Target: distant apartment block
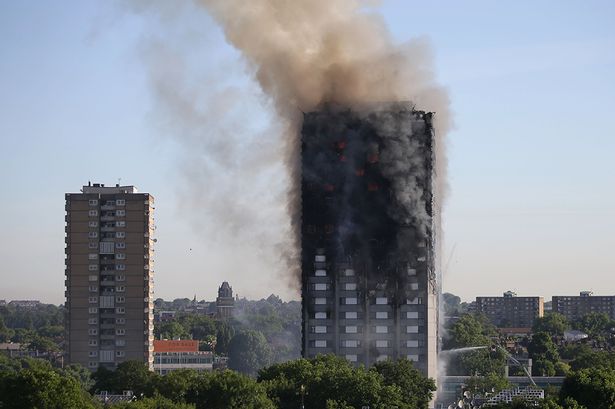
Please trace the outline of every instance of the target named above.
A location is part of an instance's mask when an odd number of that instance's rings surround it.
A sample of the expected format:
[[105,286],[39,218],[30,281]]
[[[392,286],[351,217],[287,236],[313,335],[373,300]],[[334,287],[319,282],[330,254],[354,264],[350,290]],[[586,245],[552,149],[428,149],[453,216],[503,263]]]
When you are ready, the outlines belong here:
[[13,300],[8,303],[9,306],[23,308],[34,308],[42,304],[41,303],[41,302],[37,300]]
[[66,200],[66,361],[70,364],[77,363],[94,370],[100,366],[112,369],[125,360],[139,360],[153,367],[153,244],[154,223],[153,214],[153,197],[147,193],[138,193],[134,186],[122,186],[106,187],[101,184],[83,186],[81,193],[66,193]]
[[552,311],[563,315],[570,320],[575,320],[584,316],[590,313],[603,313],[608,315],[611,319],[615,319],[615,296],[594,296],[592,292],[588,291],[582,291],[579,296],[552,296]]
[[496,326],[502,328],[532,328],[535,319],[544,315],[544,301],[542,297],[518,297],[517,294],[511,291],[507,291],[500,297],[476,297],[475,311],[486,315],[491,322]]

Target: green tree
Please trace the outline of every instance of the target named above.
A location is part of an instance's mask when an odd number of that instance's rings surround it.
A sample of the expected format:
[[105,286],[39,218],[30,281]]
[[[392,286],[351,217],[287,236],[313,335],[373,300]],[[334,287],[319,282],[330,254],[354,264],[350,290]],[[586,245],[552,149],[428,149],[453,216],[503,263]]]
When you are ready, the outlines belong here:
[[548,333],[544,332],[538,332],[533,335],[527,349],[530,357],[533,359],[533,363],[532,372],[536,375],[542,375],[553,376],[556,372],[556,365],[560,359],[557,347]]
[[615,370],[615,353],[606,351],[595,351],[586,346],[577,349],[567,358],[572,359],[570,365],[572,370],[577,370],[589,368],[602,368]]
[[19,409],[23,408],[42,409],[86,409],[95,407],[90,397],[73,377],[61,375],[53,370],[37,368],[38,369],[26,369],[16,372],[6,371],[0,374],[0,406],[4,409]]
[[453,353],[449,356],[443,355],[443,359],[448,358],[448,373],[452,375],[460,375],[483,376],[491,375],[498,376],[503,376],[507,358],[505,352],[501,349],[482,348],[482,349],[466,351],[460,351]]
[[556,366],[552,361],[547,359],[543,356],[539,356],[533,360],[532,371],[533,376],[554,376],[556,373]]
[[186,402],[187,397],[191,391],[199,381],[199,374],[195,370],[187,369],[178,369],[180,370],[175,370],[163,376],[157,377],[155,380],[155,392],[175,402]]
[[266,394],[264,387],[251,378],[233,371],[226,370],[224,371],[216,371],[212,373],[205,373],[199,374],[199,379],[188,393],[186,397],[188,403],[195,404],[196,409],[275,409],[275,407]]
[[14,329],[14,334],[11,340],[12,341],[17,343],[28,344],[33,341],[36,337],[37,336],[36,331],[35,331],[31,329],[19,328]]
[[564,382],[560,391],[560,398],[563,400],[570,398],[590,409],[611,409],[615,408],[615,370],[599,368],[589,368],[575,372],[565,378]]
[[159,324],[155,326],[154,330],[156,338],[161,339],[185,339],[189,338],[189,333],[185,327],[181,323],[175,320],[158,323]]
[[552,312],[546,314],[542,317],[536,319],[533,326],[532,331],[535,335],[535,333],[543,332],[548,334],[552,337],[556,336],[558,337],[562,337],[567,329],[570,328],[570,324],[566,318],[566,317],[558,313]]
[[235,334],[234,328],[225,322],[219,321],[216,336],[216,341],[215,352],[219,354],[227,354],[229,346],[231,340]]
[[465,382],[466,389],[474,393],[478,393],[483,395],[486,393],[498,392],[504,389],[510,388],[511,385],[507,378],[501,375],[491,373],[484,376],[473,376],[466,381]]
[[82,389],[88,391],[94,386],[94,382],[91,375],[92,375],[91,371],[84,367],[78,364],[72,364],[67,366],[62,369],[58,370],[63,376],[68,376],[73,378],[81,385]]
[[436,389],[433,379],[427,378],[420,373],[413,365],[412,362],[406,359],[400,359],[396,361],[389,360],[377,363],[372,367],[372,371],[379,373],[383,378],[384,385],[391,386],[396,386],[402,389],[402,399],[406,405],[413,408],[422,409],[426,409],[432,398],[433,393]]
[[0,314],[0,342],[8,342],[14,335],[14,331],[10,328],[8,328],[5,324],[3,317]]
[[326,409],[355,409],[354,407],[347,404],[348,403],[338,401],[336,400],[327,400],[326,403]]
[[114,372],[100,366],[92,376],[95,382],[93,389],[94,392],[107,391],[120,394],[124,391],[129,390],[133,392],[136,396],[152,396],[157,382],[157,375],[149,370],[145,363],[138,361],[125,361],[118,365]]
[[[335,400],[328,405],[339,405],[336,407],[350,407],[359,408],[367,406],[373,409],[381,409],[395,407],[402,409],[417,409],[404,401],[407,397],[399,385],[387,385],[384,376],[378,373],[376,369],[368,370],[362,367],[356,368],[343,358],[330,355],[322,355],[309,360],[301,359],[273,365],[261,370],[259,374],[259,382],[266,386],[268,395],[279,409],[293,409],[300,407],[303,398],[306,409],[318,409],[326,407],[327,401]],[[391,370],[388,374],[390,381],[397,376],[404,378],[404,371]],[[421,391],[420,396],[429,395],[432,384],[425,390]]]
[[49,324],[42,327],[37,330],[38,334],[41,336],[49,338],[62,338],[64,334],[64,326],[62,325],[53,325]]
[[486,346],[491,345],[491,337],[496,335],[495,327],[489,323],[484,316],[465,314],[452,325],[445,340],[445,349],[449,349],[465,347]]
[[102,391],[115,392],[116,386],[114,376],[114,372],[102,366],[99,366],[96,371],[92,373],[91,378],[94,383],[90,391],[93,393],[98,393]]
[[49,352],[57,352],[60,350],[56,343],[52,340],[46,337],[36,335],[28,345],[28,349],[32,351]]
[[193,409],[196,407],[193,405],[174,401],[161,396],[157,396],[150,398],[145,398],[137,400],[132,402],[123,403],[112,405],[113,409]]
[[271,349],[262,333],[258,331],[247,330],[236,334],[231,340],[229,344],[229,368],[233,369],[245,374],[251,375],[255,375],[258,370],[271,363],[272,353]]
[[573,323],[577,329],[586,333],[593,339],[604,340],[608,335],[612,326],[614,325],[609,316],[603,313],[589,313]]
[[190,314],[182,317],[180,319],[181,324],[190,335],[193,339],[204,340],[207,336],[216,334],[216,322],[207,316]]

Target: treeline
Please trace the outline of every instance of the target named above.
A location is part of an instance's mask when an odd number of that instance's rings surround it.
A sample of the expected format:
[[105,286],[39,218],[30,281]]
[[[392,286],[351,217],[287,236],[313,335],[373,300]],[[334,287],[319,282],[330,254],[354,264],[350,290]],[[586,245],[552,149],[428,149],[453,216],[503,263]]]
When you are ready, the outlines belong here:
[[426,409],[435,389],[434,381],[426,378],[406,360],[381,362],[369,369],[355,368],[343,358],[331,356],[320,356],[311,360],[301,359],[273,365],[259,371],[256,378],[246,376],[234,371],[196,372],[192,370],[178,370],[162,376],[148,370],[143,363],[132,361],[121,363],[115,371],[99,369],[89,378],[87,373],[74,368],[65,370],[54,369],[47,363],[30,359],[12,360],[8,364],[6,358],[0,358],[0,408],[40,407],[45,408],[99,408],[102,404],[94,399],[93,395],[103,391],[120,394],[127,389],[133,391],[136,398],[134,402],[118,404],[110,407],[132,409],[294,409],[303,405],[307,409],[357,409],[367,406],[373,409]]
[[49,304],[42,304],[35,307],[30,307],[0,306],[0,342],[11,342],[24,344],[29,349],[44,352],[56,352],[60,351],[59,346],[64,338],[64,308]]

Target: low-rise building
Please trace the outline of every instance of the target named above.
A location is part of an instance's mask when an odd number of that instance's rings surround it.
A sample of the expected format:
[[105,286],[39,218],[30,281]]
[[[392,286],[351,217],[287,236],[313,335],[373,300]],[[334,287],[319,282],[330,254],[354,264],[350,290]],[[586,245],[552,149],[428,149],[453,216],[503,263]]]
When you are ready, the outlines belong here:
[[154,319],[156,322],[160,322],[171,321],[175,319],[176,315],[176,311],[159,311],[154,314]]
[[569,320],[576,320],[590,313],[602,313],[608,315],[611,319],[615,319],[615,296],[594,296],[591,291],[582,291],[579,296],[552,296],[552,311],[563,315]]
[[0,353],[4,354],[9,357],[15,357],[22,356],[22,344],[9,342],[10,343],[0,343]]
[[199,340],[154,340],[154,370],[158,373],[163,375],[171,371],[179,369],[193,369],[199,371],[209,371],[213,370],[214,362],[214,356],[212,351],[199,351]]
[[496,326],[500,328],[532,328],[535,319],[544,316],[544,301],[542,297],[520,297],[515,293],[511,291],[507,291],[500,297],[477,297],[475,311],[486,315],[491,322]]
[[13,300],[8,303],[9,306],[24,308],[33,308],[38,306],[41,304],[40,301],[36,300]]

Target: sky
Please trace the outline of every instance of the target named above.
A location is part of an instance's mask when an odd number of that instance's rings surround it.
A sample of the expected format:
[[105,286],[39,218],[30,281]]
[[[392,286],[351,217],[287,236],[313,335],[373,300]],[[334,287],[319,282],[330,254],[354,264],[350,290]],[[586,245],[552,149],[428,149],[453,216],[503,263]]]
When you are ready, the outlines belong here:
[[[285,179],[275,148],[277,142],[271,111],[237,51],[230,48],[216,24],[202,11],[168,8],[161,16],[122,2],[17,1],[0,3],[0,212],[4,217],[0,238],[0,299],[36,299],[57,304],[64,301],[64,195],[90,182],[131,184],[155,196],[157,234],[155,297],[213,299],[221,282],[227,279],[239,295],[257,299],[276,292],[286,299],[298,297],[276,247],[285,235],[283,206],[278,203]],[[522,295],[573,295],[584,289],[599,294],[615,294],[615,121],[615,24],[615,3],[610,1],[468,2],[385,0],[378,9],[397,43],[423,37],[431,44],[437,80],[449,90],[455,126],[448,136],[449,192],[444,212],[443,289],[467,300],[512,290]],[[162,74],[167,92],[192,91],[204,114],[177,119],[160,100],[160,89],[154,86]],[[219,123],[217,112],[232,109],[246,111],[243,124]],[[231,124],[254,132],[230,134]],[[218,90],[235,90],[211,103]],[[228,192],[232,189],[246,194],[239,200]]]

